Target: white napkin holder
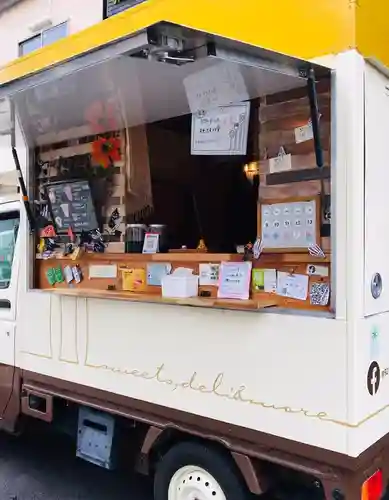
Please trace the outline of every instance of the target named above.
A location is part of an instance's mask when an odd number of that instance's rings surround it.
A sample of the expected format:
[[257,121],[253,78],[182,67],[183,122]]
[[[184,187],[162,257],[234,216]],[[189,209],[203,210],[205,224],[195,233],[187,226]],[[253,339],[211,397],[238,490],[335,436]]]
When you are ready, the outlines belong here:
[[185,268],[177,268],[173,273],[163,277],[161,281],[162,287],[162,297],[167,298],[183,298],[198,297],[198,292],[199,276],[193,274],[193,270]]

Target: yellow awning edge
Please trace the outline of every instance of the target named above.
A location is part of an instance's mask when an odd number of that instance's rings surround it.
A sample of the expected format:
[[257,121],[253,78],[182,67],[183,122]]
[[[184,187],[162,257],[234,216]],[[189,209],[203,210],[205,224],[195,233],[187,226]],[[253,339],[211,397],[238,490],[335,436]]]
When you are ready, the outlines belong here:
[[[93,26],[21,58],[17,59],[0,69],[0,84],[8,83],[45,69],[131,35],[156,23],[164,21],[257,46],[269,50],[302,59],[309,60],[323,56],[339,53],[355,46],[355,2],[348,0],[328,0],[317,2],[309,0],[281,0],[275,5],[273,0],[199,0],[191,3],[180,0],[148,0],[140,4]],[[369,0],[374,2],[379,4],[379,0]],[[362,45],[366,45],[364,36]]]
[[374,60],[389,69],[389,4],[388,0],[358,0],[355,4],[355,14],[356,36],[355,45],[357,49],[365,58]]

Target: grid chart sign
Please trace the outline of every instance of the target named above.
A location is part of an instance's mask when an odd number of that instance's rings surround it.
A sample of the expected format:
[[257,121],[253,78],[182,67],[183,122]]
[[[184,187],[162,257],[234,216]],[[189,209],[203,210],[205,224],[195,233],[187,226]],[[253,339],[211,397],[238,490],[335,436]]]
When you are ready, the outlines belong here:
[[311,245],[317,243],[317,211],[316,200],[279,203],[261,205],[261,234],[264,250],[269,249],[306,249]]

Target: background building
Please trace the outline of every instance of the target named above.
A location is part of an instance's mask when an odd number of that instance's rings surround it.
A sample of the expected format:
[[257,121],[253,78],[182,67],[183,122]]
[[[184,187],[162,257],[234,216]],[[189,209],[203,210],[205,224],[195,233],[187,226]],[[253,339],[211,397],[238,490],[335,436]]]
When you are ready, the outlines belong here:
[[20,56],[25,55],[43,46],[48,45],[59,39],[84,29],[106,18],[121,12],[126,9],[140,3],[145,0],[17,0],[0,0],[0,65],[3,65]]

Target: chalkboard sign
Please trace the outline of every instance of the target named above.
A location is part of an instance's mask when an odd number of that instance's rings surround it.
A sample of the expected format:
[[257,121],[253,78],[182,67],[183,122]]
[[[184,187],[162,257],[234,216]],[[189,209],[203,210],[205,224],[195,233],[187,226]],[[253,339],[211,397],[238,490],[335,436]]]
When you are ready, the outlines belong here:
[[47,184],[46,187],[49,206],[57,234],[66,234],[71,226],[73,233],[79,233],[82,231],[89,231],[97,229],[98,225],[90,187],[88,181],[84,180],[76,181],[61,181]]
[[133,6],[143,2],[144,0],[104,0],[104,19],[108,18],[121,12]]

